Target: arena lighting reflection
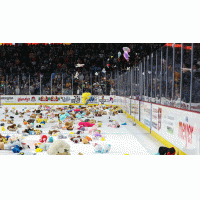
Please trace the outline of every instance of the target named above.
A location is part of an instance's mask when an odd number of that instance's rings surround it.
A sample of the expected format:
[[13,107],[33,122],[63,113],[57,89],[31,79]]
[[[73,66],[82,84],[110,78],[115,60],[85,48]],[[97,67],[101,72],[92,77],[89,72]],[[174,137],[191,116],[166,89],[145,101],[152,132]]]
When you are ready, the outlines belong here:
[[[193,48],[190,46],[184,46],[183,44],[183,48],[185,49],[190,50]],[[167,43],[163,46],[173,47],[173,43]],[[181,48],[181,44],[175,44],[175,48]]]

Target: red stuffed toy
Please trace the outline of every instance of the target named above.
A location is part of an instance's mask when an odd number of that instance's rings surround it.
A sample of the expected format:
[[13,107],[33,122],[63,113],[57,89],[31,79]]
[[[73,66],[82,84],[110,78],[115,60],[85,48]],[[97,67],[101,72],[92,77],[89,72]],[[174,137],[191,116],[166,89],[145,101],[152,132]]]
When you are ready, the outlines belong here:
[[175,155],[175,149],[176,148],[172,147],[168,149],[167,155]]
[[88,122],[79,122],[78,126],[79,124],[79,128],[77,129],[81,129],[83,127],[92,127],[96,124],[92,124]]
[[42,143],[47,141],[47,136],[45,135],[41,135],[41,139],[39,141]]
[[78,112],[82,110],[79,109],[74,109],[74,112]]

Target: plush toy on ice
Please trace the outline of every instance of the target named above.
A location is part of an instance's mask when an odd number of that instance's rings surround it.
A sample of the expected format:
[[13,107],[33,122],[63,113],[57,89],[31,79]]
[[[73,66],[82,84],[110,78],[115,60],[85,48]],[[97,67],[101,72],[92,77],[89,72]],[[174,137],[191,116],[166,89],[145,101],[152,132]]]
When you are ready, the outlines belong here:
[[158,153],[154,154],[155,155],[175,155],[176,152],[174,147],[169,148],[162,146],[160,147],[159,148]]
[[41,137],[39,141],[42,143],[47,142],[48,137],[45,135],[41,135]]
[[59,117],[60,121],[64,121],[66,118],[67,117],[71,116],[70,115],[69,113],[66,113],[63,115],[60,114]]
[[95,153],[101,153],[101,154],[105,153],[109,153],[110,149],[111,149],[111,145],[110,144],[102,146],[103,145],[97,144],[95,142],[94,149]]
[[50,155],[70,155],[69,151],[70,149],[70,148],[69,144],[62,140],[58,140],[56,141],[48,148],[47,153]]
[[83,93],[82,96],[82,103],[86,105],[87,105],[89,98],[90,100],[91,93]]

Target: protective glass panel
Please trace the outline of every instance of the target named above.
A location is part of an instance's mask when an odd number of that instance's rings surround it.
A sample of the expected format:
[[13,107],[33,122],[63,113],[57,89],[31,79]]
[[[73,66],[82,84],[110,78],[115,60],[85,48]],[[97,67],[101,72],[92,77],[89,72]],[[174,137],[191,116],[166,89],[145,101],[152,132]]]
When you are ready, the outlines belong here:
[[198,43],[194,43],[194,51],[193,49],[194,54],[193,59],[194,57],[193,66],[193,80],[192,95],[191,110],[197,111],[200,112],[200,44]]
[[182,77],[182,95],[181,100],[182,100],[181,104],[181,108],[185,109],[189,109],[190,94],[190,90],[191,72],[191,43],[184,43],[183,46],[183,60]]

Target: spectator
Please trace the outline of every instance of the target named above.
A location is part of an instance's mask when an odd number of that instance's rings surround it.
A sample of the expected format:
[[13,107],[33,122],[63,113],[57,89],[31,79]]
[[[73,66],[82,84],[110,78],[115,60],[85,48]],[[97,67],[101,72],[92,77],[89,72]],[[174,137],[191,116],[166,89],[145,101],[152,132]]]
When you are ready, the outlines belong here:
[[17,95],[21,94],[20,93],[20,90],[18,86],[16,86],[15,93]]

